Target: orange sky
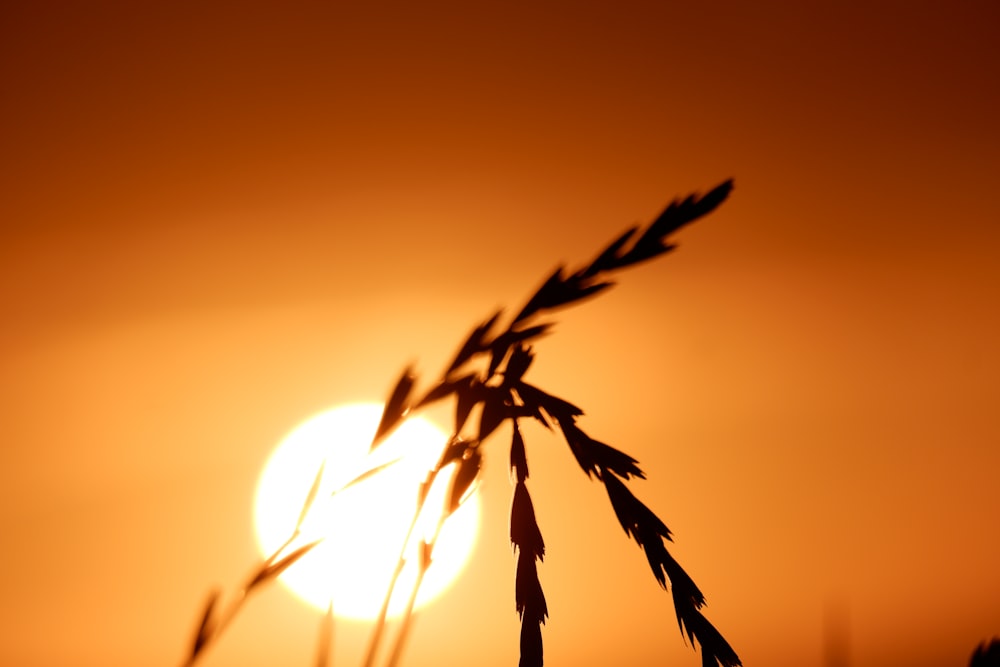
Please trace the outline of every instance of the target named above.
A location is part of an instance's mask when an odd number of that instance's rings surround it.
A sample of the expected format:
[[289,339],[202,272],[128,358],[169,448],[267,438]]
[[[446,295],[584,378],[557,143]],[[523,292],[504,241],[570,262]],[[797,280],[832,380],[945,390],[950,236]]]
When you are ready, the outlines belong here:
[[[998,316],[1000,289],[1000,129],[1000,10],[995,2],[662,2],[402,3],[5,3],[0,11],[0,417],[4,440],[0,453],[0,663],[14,665],[175,666],[187,644],[197,607],[211,585],[234,586],[256,558],[250,516],[254,483],[270,449],[299,421],[338,402],[382,398],[406,362],[434,376],[470,328],[501,304],[516,307],[558,261],[581,263],[630,223],[649,220],[672,198],[735,176],[737,189],[721,210],[678,235],[682,248],[661,261],[623,274],[616,289],[559,317],[557,333],[539,343],[530,380],[586,409],[586,432],[637,456],[649,478],[634,488],[675,533],[675,554],[708,595],[707,613],[749,666],[824,665],[824,627],[846,627],[851,667],[964,665],[977,642],[1000,632],[996,472],[1000,463]],[[603,491],[580,472],[560,441],[529,432],[530,486],[549,552],[540,574],[552,614],[544,633],[548,665],[701,664],[679,637],[670,603],[616,523]],[[506,666],[517,662],[517,629],[506,521],[510,494],[503,438],[487,449],[483,537],[460,584],[419,617],[406,664]],[[317,616],[277,588],[251,606],[205,665],[310,665]],[[338,627],[339,664],[356,664],[365,628]]]

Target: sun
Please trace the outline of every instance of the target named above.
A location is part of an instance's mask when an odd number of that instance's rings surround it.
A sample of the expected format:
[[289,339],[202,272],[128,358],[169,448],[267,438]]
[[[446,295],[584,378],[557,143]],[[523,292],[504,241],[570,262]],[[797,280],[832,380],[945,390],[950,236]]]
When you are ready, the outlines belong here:
[[[305,602],[324,611],[330,603],[338,616],[370,620],[378,615],[415,509],[419,485],[436,462],[448,436],[433,423],[419,416],[408,419],[369,456],[368,450],[383,409],[378,403],[357,403],[337,407],[308,418],[286,436],[269,457],[258,482],[254,506],[257,542],[262,555],[267,558],[291,536],[318,471],[324,466],[321,483],[296,544],[323,538],[322,542],[280,576],[279,581]],[[445,523],[434,548],[432,560],[416,602],[418,608],[439,594],[456,578],[471,555],[478,531],[480,508],[478,493],[474,492]],[[444,504],[449,476],[442,473],[432,488],[414,535],[431,537]],[[401,614],[415,581],[418,539],[412,539],[406,566],[400,575],[389,609],[390,616]],[[341,491],[345,485],[369,468],[394,460],[387,468]]]

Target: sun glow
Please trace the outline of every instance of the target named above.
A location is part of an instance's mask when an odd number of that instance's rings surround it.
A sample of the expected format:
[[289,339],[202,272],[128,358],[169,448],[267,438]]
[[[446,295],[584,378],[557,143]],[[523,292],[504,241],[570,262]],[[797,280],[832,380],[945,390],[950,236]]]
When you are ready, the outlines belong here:
[[[381,415],[382,405],[371,403],[343,405],[314,416],[290,432],[274,450],[263,470],[257,486],[254,513],[258,546],[266,558],[290,538],[320,466],[324,466],[321,484],[294,546],[323,537],[323,541],[279,577],[279,581],[310,605],[325,610],[331,601],[338,616],[367,619],[376,617],[385,595],[416,506],[418,487],[437,460],[448,436],[431,422],[418,416],[407,420],[369,456],[369,446]],[[444,524],[433,551],[433,557],[417,598],[418,608],[440,593],[455,579],[470,556],[478,530],[480,513],[478,493],[473,493]],[[417,575],[417,543],[432,536],[445,501],[450,474],[444,469],[432,487],[406,555],[407,564],[400,576],[388,611],[393,616],[402,612]],[[376,474],[342,491],[337,491],[368,468],[399,459]]]

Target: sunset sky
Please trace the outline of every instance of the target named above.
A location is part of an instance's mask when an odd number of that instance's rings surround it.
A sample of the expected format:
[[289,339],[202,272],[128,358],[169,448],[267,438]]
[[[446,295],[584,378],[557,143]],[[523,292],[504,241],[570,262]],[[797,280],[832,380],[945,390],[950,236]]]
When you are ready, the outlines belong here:
[[[735,178],[736,190],[719,211],[676,234],[677,252],[619,275],[617,287],[557,317],[555,332],[539,342],[528,380],[584,408],[583,429],[638,458],[648,477],[632,487],[674,532],[673,553],[708,596],[707,614],[750,667],[964,666],[976,644],[1000,632],[1000,189],[1000,4],[993,0],[493,2],[4,2],[0,16],[0,664],[21,666],[172,667],[181,661],[208,589],[236,586],[257,560],[251,512],[256,481],[272,448],[303,419],[339,403],[383,399],[406,363],[430,382],[474,325],[503,305],[514,310],[559,262],[581,265],[629,225],[648,222],[672,199]],[[561,440],[535,428],[526,433],[533,499],[549,552],[539,572],[552,615],[543,631],[547,666],[698,665],[641,553],[622,533],[601,487],[581,472]],[[505,433],[487,447],[481,537],[460,581],[418,617],[405,665],[512,667],[518,659]],[[280,588],[262,593],[204,662],[205,667],[310,666],[319,616]],[[357,665],[368,627],[347,621],[336,627],[337,665]]]

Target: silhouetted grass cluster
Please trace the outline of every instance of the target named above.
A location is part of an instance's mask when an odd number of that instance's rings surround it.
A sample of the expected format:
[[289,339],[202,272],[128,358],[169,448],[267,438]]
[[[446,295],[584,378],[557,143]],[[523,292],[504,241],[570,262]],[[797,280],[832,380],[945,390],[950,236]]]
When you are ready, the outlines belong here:
[[978,645],[970,658],[969,667],[1000,667],[1000,638],[995,637],[988,641],[985,641]]
[[[521,422],[531,420],[562,436],[583,472],[603,485],[616,516],[627,536],[641,547],[658,586],[670,592],[680,630],[693,645],[701,647],[703,667],[735,667],[742,664],[734,650],[701,612],[706,597],[665,547],[672,534],[662,520],[630,491],[628,481],[646,477],[635,458],[590,436],[576,423],[584,410],[569,401],[551,394],[525,379],[535,357],[530,343],[549,332],[553,323],[539,320],[556,309],[573,305],[610,287],[609,276],[617,271],[659,257],[676,247],[666,239],[681,227],[711,212],[728,197],[733,183],[727,180],[702,196],[694,195],[672,202],[648,227],[631,227],[605,247],[590,263],[569,273],[563,265],[556,269],[507,323],[500,310],[471,330],[448,367],[424,392],[416,391],[417,380],[411,368],[403,371],[389,395],[372,444],[373,449],[408,416],[433,403],[447,399],[455,402],[452,433],[439,459],[417,491],[418,502],[407,543],[432,486],[439,476],[448,475],[450,490],[441,513],[441,523],[462,503],[480,474],[483,445],[502,425],[510,424],[509,463],[514,487],[509,528],[516,559],[515,608],[520,617],[520,667],[541,667],[543,659],[542,627],[549,613],[537,569],[545,554],[545,545],[528,488],[529,470]],[[217,611],[217,595],[206,606],[186,665],[193,664],[225,628],[249,593],[279,575],[316,544],[311,542],[292,550],[301,525],[314,501],[324,471],[319,469],[298,523],[287,543],[255,570],[226,612]],[[386,665],[397,665],[411,624],[413,603],[423,575],[432,560],[435,537],[420,541],[418,578]],[[388,604],[404,561],[401,553],[395,574],[373,629],[364,665],[372,667],[384,633]],[[324,620],[317,660],[319,665],[329,664],[332,607]],[[350,484],[377,473],[378,469],[366,471]]]

